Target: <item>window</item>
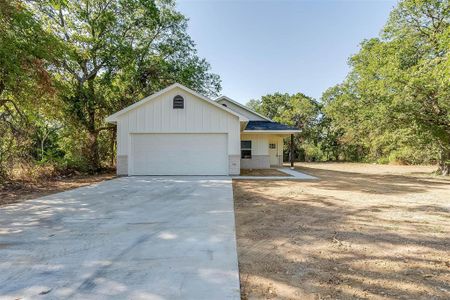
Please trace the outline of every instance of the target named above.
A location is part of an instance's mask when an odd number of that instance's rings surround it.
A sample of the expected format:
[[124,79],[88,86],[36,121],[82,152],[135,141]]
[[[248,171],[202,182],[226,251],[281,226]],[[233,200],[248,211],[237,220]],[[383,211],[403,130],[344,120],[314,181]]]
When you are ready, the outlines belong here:
[[225,103],[221,104],[225,107],[227,107],[227,105]]
[[269,145],[269,149],[276,149],[276,144],[274,143],[270,143]]
[[184,109],[184,98],[182,96],[178,95],[173,98],[173,109]]
[[252,152],[251,147],[252,149],[252,144],[250,140],[245,140],[241,141],[241,159],[251,159],[252,157]]

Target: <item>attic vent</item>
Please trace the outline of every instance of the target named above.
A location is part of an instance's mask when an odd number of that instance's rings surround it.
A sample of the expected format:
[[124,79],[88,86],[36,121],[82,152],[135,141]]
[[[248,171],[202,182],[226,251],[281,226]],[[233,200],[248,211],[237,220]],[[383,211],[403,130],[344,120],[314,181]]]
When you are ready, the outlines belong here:
[[221,104],[225,107],[227,107],[227,105],[225,103]]
[[178,95],[173,98],[173,109],[184,109],[184,98],[182,96]]

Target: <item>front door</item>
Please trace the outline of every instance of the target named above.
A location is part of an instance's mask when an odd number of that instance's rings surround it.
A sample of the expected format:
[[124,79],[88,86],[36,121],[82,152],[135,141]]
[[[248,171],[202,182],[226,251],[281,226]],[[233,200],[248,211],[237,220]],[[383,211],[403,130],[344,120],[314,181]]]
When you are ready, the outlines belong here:
[[270,142],[269,145],[269,151],[270,161],[270,165],[277,166],[279,165],[279,160],[277,154],[277,144],[273,142]]

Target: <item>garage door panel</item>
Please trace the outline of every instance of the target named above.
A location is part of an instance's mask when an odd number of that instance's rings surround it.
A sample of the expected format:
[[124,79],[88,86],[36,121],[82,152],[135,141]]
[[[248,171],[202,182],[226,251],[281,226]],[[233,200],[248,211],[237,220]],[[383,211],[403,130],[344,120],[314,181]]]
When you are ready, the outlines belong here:
[[228,175],[227,141],[227,134],[131,134],[131,162],[130,175]]

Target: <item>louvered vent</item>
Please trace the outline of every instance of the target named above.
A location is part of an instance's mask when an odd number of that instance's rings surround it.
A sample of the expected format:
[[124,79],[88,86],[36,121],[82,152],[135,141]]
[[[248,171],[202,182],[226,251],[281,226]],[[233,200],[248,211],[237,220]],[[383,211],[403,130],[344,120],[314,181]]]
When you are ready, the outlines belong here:
[[178,95],[173,98],[173,109],[184,109],[184,98],[182,96]]

